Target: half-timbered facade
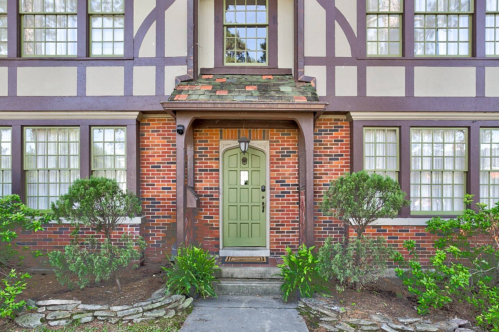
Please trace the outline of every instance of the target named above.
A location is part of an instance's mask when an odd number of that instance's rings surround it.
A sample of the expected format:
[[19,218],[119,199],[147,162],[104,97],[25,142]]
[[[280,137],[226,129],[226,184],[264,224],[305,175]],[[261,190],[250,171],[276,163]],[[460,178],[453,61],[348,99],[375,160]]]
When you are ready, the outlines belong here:
[[[128,220],[119,231],[143,235],[148,243],[147,259],[162,259],[180,244],[197,243],[218,255],[279,256],[287,246],[321,244],[327,236],[344,237],[342,223],[320,213],[320,201],[330,181],[347,172],[365,170],[390,176],[399,181],[411,202],[395,219],[380,220],[367,231],[387,238],[388,242],[400,247],[404,239],[417,239],[423,256],[432,243],[423,226],[429,217],[458,215],[464,210],[463,198],[466,193],[474,194],[476,201],[495,205],[499,197],[499,0],[0,0],[0,195],[17,194],[32,208],[45,209],[77,178],[104,176],[116,179],[122,188],[136,192],[142,200],[143,216]],[[59,248],[69,242],[70,226],[53,224],[38,234],[23,234],[19,242],[43,250]],[[241,152],[239,140],[249,139],[248,151]]]

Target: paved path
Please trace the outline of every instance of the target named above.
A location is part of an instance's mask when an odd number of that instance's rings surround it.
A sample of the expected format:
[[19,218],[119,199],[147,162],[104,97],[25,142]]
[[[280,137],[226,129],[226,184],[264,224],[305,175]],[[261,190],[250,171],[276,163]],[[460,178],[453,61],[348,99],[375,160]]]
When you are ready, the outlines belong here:
[[194,302],[194,307],[193,311],[184,324],[180,332],[257,332],[263,331],[267,332],[308,332],[305,322],[298,313],[296,303],[283,303],[279,298],[271,297],[231,296],[221,296],[215,299],[198,300]]

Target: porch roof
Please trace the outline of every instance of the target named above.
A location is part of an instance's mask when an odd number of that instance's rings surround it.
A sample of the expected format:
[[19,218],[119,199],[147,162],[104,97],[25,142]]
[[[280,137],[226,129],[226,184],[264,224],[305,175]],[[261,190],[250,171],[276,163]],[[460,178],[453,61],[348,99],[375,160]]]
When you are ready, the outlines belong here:
[[196,81],[182,82],[177,85],[169,98],[168,102],[215,102],[222,103],[226,102],[257,103],[315,103],[320,101],[314,86],[310,83],[300,82],[295,82],[293,75],[202,75]]

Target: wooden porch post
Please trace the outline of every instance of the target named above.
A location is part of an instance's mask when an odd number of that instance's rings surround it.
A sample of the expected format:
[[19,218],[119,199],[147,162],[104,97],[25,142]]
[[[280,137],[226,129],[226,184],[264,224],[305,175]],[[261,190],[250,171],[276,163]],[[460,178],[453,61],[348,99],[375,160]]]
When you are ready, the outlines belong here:
[[314,114],[310,113],[297,117],[296,121],[300,129],[299,138],[299,175],[300,197],[300,244],[304,244],[309,247],[315,245],[314,226],[314,152]]

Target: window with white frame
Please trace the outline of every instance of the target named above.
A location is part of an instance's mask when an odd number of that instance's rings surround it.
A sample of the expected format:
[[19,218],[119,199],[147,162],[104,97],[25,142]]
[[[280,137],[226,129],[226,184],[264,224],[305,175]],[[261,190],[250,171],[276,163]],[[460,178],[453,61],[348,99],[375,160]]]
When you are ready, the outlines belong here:
[[486,56],[499,56],[499,0],[486,0],[486,33],[485,37],[486,43]]
[[398,143],[399,141],[398,128],[364,128],[364,169],[369,173],[374,173],[390,177],[398,182],[399,161],[398,156]]
[[90,28],[90,56],[103,56],[118,57],[124,55],[124,0],[89,0]]
[[415,44],[415,56],[440,56],[467,57],[471,56],[471,31],[473,10],[473,0],[415,0],[414,34]]
[[402,0],[367,0],[367,56],[402,56],[402,24],[403,4]]
[[56,202],[60,195],[66,194],[71,183],[80,177],[79,152],[79,128],[65,127],[67,128],[57,127],[42,128],[36,127],[28,127],[24,129],[25,152],[24,161],[24,169],[26,173],[26,187],[27,205],[32,208],[37,209],[49,209],[52,202]]
[[8,44],[7,46],[8,39],[7,18],[7,0],[0,0],[0,57],[5,56],[7,56],[7,52]]
[[12,141],[11,143],[12,132],[11,128],[0,128],[0,197],[10,195],[12,194],[12,171],[11,173],[12,165]]
[[21,0],[20,8],[22,31],[22,55],[27,57],[68,56],[77,56],[77,0]]
[[465,209],[463,200],[466,190],[466,173],[468,168],[467,158],[468,154],[467,129],[461,128],[411,128],[411,214],[428,214],[453,215],[462,213]]
[[104,177],[116,180],[122,190],[126,190],[126,179],[127,175],[126,160],[126,127],[92,127],[92,175],[98,177]]
[[486,204],[490,207],[494,207],[499,200],[499,129],[486,128],[481,130],[480,149],[480,202]]

